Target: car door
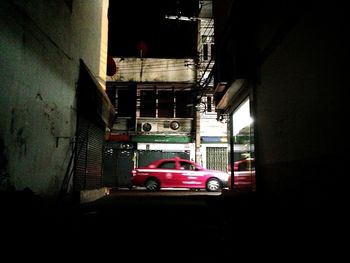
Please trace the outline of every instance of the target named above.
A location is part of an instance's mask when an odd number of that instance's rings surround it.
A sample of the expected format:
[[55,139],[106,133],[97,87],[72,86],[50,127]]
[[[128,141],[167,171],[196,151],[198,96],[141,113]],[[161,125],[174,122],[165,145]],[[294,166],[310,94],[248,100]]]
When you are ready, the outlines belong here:
[[181,181],[181,183],[182,187],[191,188],[196,188],[200,187],[202,188],[204,184],[203,181],[203,177],[204,173],[198,169],[196,165],[195,165],[190,162],[186,161],[182,160],[184,161],[180,161]]
[[168,161],[164,161],[158,165],[157,170],[157,176],[161,183],[161,187],[178,187],[179,181],[179,173],[178,173],[176,168],[177,168],[175,160],[166,160]]
[[247,188],[251,188],[253,184],[253,180],[255,176],[255,170],[254,161],[248,160],[244,160],[242,161],[237,163],[234,173],[234,183],[236,188],[243,188],[243,189]]

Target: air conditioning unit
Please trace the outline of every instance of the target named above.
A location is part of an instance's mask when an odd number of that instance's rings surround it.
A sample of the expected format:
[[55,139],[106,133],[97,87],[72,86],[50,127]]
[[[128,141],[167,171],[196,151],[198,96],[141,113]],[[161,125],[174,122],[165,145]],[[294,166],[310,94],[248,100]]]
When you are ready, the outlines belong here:
[[171,119],[159,122],[158,128],[158,132],[173,133],[190,133],[192,130],[192,120],[188,119],[181,119],[177,118],[179,119]]
[[145,121],[147,122],[141,122],[141,127],[140,127],[142,132],[156,132],[158,130],[157,127],[157,123],[153,122],[149,122]]

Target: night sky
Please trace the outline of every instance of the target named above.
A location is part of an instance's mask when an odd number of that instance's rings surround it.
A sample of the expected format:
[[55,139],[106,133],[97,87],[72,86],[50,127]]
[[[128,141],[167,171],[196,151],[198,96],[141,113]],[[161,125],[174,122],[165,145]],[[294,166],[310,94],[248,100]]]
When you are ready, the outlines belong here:
[[135,0],[117,1],[113,0],[109,2],[109,10],[108,14],[109,20],[109,35],[108,54],[114,57],[120,56],[125,57],[140,57],[140,49],[143,49],[143,57],[162,58],[192,58],[196,56],[196,47],[197,23],[192,21],[188,21],[170,20],[165,18],[166,15],[197,16],[198,0],[155,0],[139,1]]

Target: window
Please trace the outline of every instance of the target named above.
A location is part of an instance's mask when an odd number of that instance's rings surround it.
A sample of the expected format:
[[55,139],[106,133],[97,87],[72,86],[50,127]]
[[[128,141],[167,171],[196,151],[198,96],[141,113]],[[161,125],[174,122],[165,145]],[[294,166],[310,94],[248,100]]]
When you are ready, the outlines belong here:
[[211,96],[207,96],[207,112],[212,112],[212,97]]
[[211,56],[212,58],[215,54],[215,44],[211,44]]
[[[194,114],[193,105],[194,105],[192,93],[190,90],[180,90],[166,89],[160,89],[158,90],[139,90],[139,104],[140,117],[179,118],[193,118]],[[125,99],[123,104],[127,105],[127,100]]]
[[189,163],[185,162],[180,162],[180,165],[181,169],[186,170],[195,170],[195,166]]
[[203,47],[203,60],[206,61],[208,60],[208,44],[204,44]]
[[170,91],[159,90],[158,93],[158,117],[164,117],[173,118],[174,116],[174,94],[172,90]]
[[106,92],[110,100],[116,111],[117,116],[120,117],[135,117],[136,115],[136,90],[134,86],[123,87],[113,86],[107,86]]
[[255,161],[250,158],[247,159],[242,161],[238,164],[238,171],[250,171],[255,170],[254,162]]
[[140,117],[156,117],[156,92],[153,90],[142,90],[140,94]]
[[175,94],[176,106],[176,110],[175,117],[180,118],[192,118],[193,116],[193,108],[192,106],[194,102],[192,96],[191,91],[176,91]]
[[169,169],[175,169],[176,167],[175,162],[173,161],[167,161],[169,162],[164,162],[160,164],[158,168]]
[[117,91],[117,110],[118,116],[127,117],[131,117],[135,116],[136,102],[136,95],[135,90],[121,90]]

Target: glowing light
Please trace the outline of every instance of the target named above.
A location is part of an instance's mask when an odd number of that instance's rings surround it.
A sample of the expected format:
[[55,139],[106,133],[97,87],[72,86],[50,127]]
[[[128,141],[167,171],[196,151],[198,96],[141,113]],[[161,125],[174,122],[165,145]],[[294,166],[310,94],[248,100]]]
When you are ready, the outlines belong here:
[[253,118],[251,118],[250,114],[250,110],[249,99],[248,99],[234,112],[233,117],[233,135],[235,136],[244,128],[252,124],[253,122]]

